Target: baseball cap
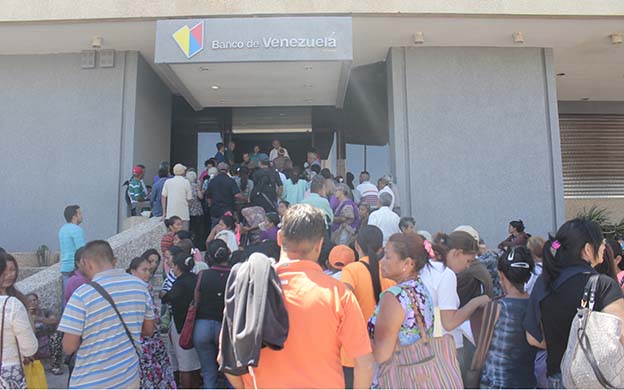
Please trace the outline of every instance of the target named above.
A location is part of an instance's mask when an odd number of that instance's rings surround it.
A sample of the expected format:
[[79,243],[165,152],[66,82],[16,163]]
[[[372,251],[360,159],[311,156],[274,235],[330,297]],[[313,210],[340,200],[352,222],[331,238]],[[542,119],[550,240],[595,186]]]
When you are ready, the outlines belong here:
[[478,231],[471,226],[469,225],[461,225],[454,229],[454,231],[461,231],[467,233],[473,237],[478,243],[480,239],[480,237]]
[[142,167],[138,166],[134,166],[132,170],[132,174],[135,175],[142,174],[144,171]]
[[221,162],[217,165],[217,169],[220,171],[227,171],[229,167],[227,163],[223,162]]
[[173,173],[176,175],[182,175],[186,172],[187,168],[187,167],[182,164],[178,163],[173,168]]
[[337,269],[341,269],[347,265],[351,263],[355,262],[355,254],[353,250],[349,247],[345,245],[337,245],[330,251],[329,258],[329,263],[333,268]]

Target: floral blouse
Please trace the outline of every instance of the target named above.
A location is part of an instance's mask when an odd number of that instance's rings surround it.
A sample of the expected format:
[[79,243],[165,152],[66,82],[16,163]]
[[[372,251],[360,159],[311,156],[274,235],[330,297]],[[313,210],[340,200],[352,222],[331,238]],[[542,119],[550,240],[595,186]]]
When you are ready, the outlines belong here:
[[[420,278],[419,276],[414,280],[409,280],[391,287],[381,294],[393,294],[397,299],[405,311],[405,317],[398,335],[400,345],[403,346],[411,345],[421,339],[421,332],[416,319],[414,305],[406,289],[412,289],[418,305],[417,310],[422,314],[427,334],[429,337],[433,337],[434,309],[431,297],[427,289]],[[372,339],[374,336],[375,326],[380,306],[378,304],[375,311],[368,323],[368,329]]]

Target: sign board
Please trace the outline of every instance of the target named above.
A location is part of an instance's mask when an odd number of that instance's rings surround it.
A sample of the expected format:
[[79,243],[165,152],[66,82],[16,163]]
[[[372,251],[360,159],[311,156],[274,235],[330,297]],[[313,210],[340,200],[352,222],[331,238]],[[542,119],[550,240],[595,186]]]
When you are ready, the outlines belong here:
[[155,56],[155,63],[171,63],[252,62],[275,61],[352,61],[352,17],[258,17],[256,18],[228,18],[165,20],[157,21]]

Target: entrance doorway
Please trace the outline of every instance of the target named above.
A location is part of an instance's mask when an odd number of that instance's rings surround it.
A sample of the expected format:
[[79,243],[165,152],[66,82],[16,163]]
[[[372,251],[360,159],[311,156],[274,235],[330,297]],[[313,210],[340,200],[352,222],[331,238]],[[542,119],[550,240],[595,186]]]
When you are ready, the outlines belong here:
[[232,134],[232,139],[236,144],[235,156],[237,161],[242,160],[243,153],[251,153],[255,145],[258,145],[264,153],[268,154],[272,148],[272,143],[273,139],[278,139],[283,147],[287,149],[294,166],[298,166],[302,167],[306,160],[307,152],[313,149],[313,141],[311,131],[304,133],[261,133],[239,134]]

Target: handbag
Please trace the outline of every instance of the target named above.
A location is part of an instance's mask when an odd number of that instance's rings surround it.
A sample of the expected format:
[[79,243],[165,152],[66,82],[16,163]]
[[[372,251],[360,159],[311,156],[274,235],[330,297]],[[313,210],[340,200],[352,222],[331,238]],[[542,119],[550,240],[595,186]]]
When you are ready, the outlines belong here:
[[581,305],[572,323],[566,350],[561,363],[562,380],[565,388],[624,388],[624,347],[620,341],[622,322],[620,318],[611,314],[593,311],[597,283],[600,275],[595,273],[589,279],[584,289]]
[[44,368],[40,360],[35,360],[32,362],[24,366],[24,371],[26,379],[26,389],[48,389]]
[[355,230],[349,225],[343,222],[331,235],[331,242],[336,245],[350,245],[354,241],[355,237]]
[[[2,320],[0,326],[0,389],[21,389],[25,388],[26,383],[21,362],[22,360],[21,355],[19,356],[20,364],[11,365],[7,366],[3,365],[4,328],[6,313],[6,306],[10,297],[6,297],[2,307]],[[19,353],[19,345],[18,347],[18,355]]]
[[204,271],[201,271],[198,276],[194,291],[194,298],[189,307],[181,333],[180,332],[179,343],[180,347],[187,350],[193,348],[193,339],[194,325],[196,320],[197,312],[197,308],[199,304],[200,300],[200,296],[199,289]]
[[430,338],[427,334],[423,317],[418,309],[417,300],[412,289],[404,289],[408,294],[414,306],[414,314],[420,330],[421,339],[408,346],[401,346],[397,343],[396,349],[389,360],[380,364],[378,374],[378,383],[381,388],[390,389],[421,388],[426,389],[463,389],[463,384],[457,356],[456,347],[452,335],[448,334],[441,337]]
[[482,322],[479,333],[476,340],[476,349],[470,366],[467,370],[464,384],[466,388],[479,388],[480,386],[481,375],[492,340],[496,324],[500,316],[501,306],[500,302],[496,301],[490,301],[483,311],[482,318]]

